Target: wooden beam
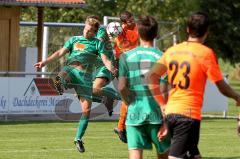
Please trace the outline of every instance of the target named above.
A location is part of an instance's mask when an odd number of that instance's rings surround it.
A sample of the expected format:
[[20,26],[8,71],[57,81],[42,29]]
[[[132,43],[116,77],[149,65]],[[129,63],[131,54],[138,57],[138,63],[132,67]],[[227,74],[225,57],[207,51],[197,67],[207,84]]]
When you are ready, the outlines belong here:
[[[38,61],[42,61],[42,57],[43,43],[43,25],[44,21],[43,16],[44,18],[43,14],[44,16],[44,8],[42,7],[38,7],[38,18],[37,33],[37,40],[38,56]],[[40,70],[42,69],[38,69],[38,73]]]

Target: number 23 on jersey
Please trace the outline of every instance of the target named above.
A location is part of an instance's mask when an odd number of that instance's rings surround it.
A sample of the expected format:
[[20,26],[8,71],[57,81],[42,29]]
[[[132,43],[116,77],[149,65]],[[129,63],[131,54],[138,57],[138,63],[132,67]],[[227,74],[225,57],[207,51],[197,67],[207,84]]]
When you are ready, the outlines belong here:
[[180,63],[178,61],[172,60],[169,64],[169,70],[171,75],[170,78],[170,83],[173,89],[174,88],[179,87],[181,89],[188,89],[190,85],[190,79],[189,74],[191,70],[191,67],[189,62],[188,61],[184,61]]

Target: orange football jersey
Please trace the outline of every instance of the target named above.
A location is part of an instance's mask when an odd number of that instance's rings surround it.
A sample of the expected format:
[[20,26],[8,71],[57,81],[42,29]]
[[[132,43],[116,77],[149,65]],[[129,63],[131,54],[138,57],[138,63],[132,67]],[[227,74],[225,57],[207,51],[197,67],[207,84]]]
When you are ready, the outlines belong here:
[[223,79],[215,54],[213,50],[200,43],[186,41],[170,48],[165,52],[163,56],[158,62],[167,66],[168,70],[167,72],[168,76],[168,82],[171,84],[172,88],[170,92],[168,102],[166,106],[165,114],[179,114],[184,115],[191,118],[201,120],[201,111],[206,81],[208,77],[214,83],[218,81]]
[[115,39],[115,43],[116,43],[114,47],[116,52],[116,59],[119,59],[120,55],[124,52],[128,51],[138,46],[138,44],[139,36],[137,27],[135,26],[136,27],[132,30],[129,30],[125,28],[123,28],[123,30],[122,34],[121,34]]

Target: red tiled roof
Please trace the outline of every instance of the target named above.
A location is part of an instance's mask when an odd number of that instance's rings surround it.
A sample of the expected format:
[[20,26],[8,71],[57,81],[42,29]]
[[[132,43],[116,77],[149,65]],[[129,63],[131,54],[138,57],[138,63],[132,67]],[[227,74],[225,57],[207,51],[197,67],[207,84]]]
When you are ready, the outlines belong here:
[[28,6],[45,7],[59,7],[76,8],[81,8],[85,6],[85,1],[83,0],[0,0],[0,7],[1,5],[6,6]]

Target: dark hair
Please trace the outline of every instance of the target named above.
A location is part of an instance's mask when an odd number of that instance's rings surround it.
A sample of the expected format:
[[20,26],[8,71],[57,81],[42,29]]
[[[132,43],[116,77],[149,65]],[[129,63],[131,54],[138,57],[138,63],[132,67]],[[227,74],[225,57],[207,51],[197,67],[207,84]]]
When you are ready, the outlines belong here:
[[129,18],[133,17],[132,13],[128,11],[125,11],[120,14],[120,18],[121,22],[126,23],[128,19],[131,19]]
[[91,15],[86,18],[93,18],[99,21],[100,21],[100,20],[99,16],[95,15]]
[[209,18],[207,14],[203,12],[199,12],[201,11],[197,12],[196,12],[192,14],[189,18],[187,22],[187,26],[189,30],[189,36],[193,37],[194,38],[199,37],[203,37],[206,32],[207,32],[209,25]]
[[158,24],[157,22],[153,17],[149,16],[143,16],[139,17],[139,18],[137,22],[138,31],[141,39],[148,41],[152,41],[153,39],[157,37],[158,31]]
[[85,23],[90,25],[94,27],[95,28],[95,32],[97,32],[100,26],[100,23],[98,19],[95,19],[99,17],[95,16],[88,16],[85,22]]

